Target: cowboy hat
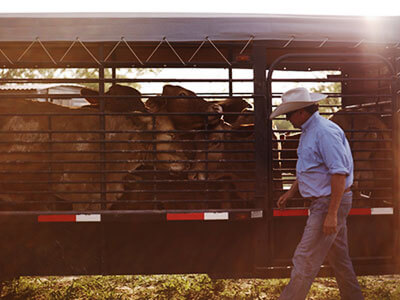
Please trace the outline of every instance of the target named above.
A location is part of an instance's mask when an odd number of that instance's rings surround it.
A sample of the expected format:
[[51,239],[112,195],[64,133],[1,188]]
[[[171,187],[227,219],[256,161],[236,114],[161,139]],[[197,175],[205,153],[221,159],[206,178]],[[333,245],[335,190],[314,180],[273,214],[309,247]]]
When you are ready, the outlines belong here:
[[327,95],[316,93],[309,93],[308,89],[301,87],[300,87],[289,90],[282,95],[282,103],[270,114],[270,120],[280,115],[300,109],[314,104],[321,100],[326,99]]

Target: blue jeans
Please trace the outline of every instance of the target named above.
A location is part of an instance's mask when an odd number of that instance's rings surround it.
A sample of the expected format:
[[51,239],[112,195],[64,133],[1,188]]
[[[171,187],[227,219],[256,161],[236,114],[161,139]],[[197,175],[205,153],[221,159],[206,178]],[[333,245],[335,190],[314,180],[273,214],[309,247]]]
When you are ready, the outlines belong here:
[[316,199],[311,203],[310,210],[310,215],[307,221],[302,238],[296,249],[293,259],[293,267],[290,281],[283,291],[279,299],[282,300],[301,300],[305,299],[314,280],[318,273],[323,262],[327,258],[334,272],[338,285],[342,299],[355,300],[364,299],[355,274],[352,263],[349,257],[346,220],[352,205],[352,192],[346,192],[343,197],[338,212],[338,221],[336,234],[326,235],[323,232],[323,226],[329,205],[330,197],[323,197]]

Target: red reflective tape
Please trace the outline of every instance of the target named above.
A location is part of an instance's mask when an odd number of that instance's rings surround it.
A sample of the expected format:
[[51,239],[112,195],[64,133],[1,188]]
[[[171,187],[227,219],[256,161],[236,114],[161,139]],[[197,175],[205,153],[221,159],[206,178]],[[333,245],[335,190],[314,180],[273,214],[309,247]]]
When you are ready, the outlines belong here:
[[204,213],[167,213],[167,219],[168,221],[185,220],[204,220]]
[[371,215],[371,208],[352,208],[350,211],[349,215]]
[[38,222],[76,222],[76,215],[39,215],[38,218]]
[[278,209],[274,209],[273,212],[273,216],[278,216],[276,217],[283,216],[309,216],[308,209],[286,209],[282,210]]

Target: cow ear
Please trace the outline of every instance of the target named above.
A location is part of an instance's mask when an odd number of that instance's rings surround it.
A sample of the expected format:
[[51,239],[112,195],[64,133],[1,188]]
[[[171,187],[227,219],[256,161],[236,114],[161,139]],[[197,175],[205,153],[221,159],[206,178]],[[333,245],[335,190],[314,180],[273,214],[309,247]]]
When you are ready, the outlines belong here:
[[173,92],[173,90],[177,88],[177,86],[175,86],[167,84],[168,85],[164,85],[163,88],[162,95],[171,95],[175,94]]
[[139,91],[132,87],[128,86],[124,86],[116,84],[110,87],[107,93],[109,95],[130,95],[140,97],[141,95],[141,93]]
[[93,90],[88,88],[82,88],[80,92],[80,93],[89,103],[93,105],[97,105],[99,104],[99,100],[98,95],[99,97],[99,92]]
[[146,101],[145,106],[147,110],[151,113],[156,113],[160,111],[167,106],[167,99],[162,97],[157,96],[159,97],[150,98]]

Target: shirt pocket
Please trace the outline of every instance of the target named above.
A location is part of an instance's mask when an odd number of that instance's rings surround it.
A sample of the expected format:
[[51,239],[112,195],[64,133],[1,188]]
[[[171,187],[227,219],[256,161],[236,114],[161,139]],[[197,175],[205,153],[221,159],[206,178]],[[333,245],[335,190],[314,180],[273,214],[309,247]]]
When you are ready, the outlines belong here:
[[320,165],[320,160],[319,156],[316,152],[315,148],[307,146],[306,147],[298,148],[297,155],[298,153],[297,171],[302,172],[309,170]]

